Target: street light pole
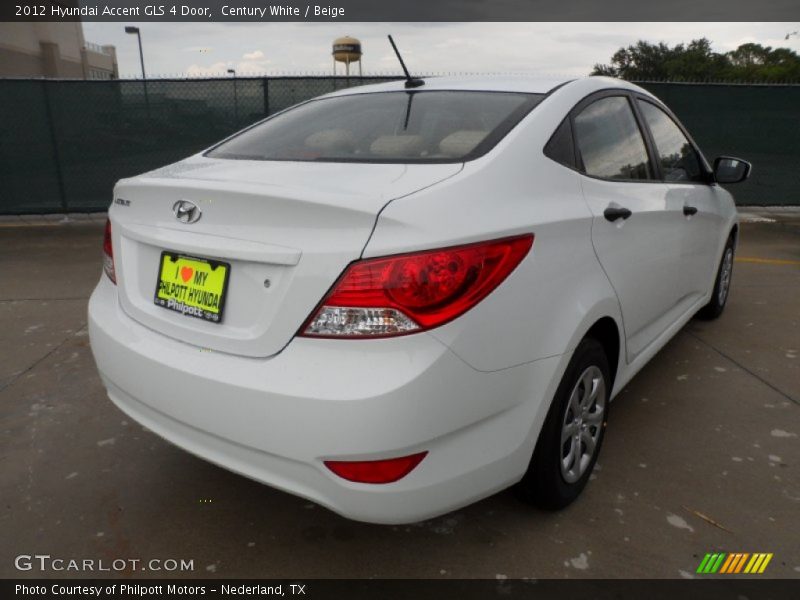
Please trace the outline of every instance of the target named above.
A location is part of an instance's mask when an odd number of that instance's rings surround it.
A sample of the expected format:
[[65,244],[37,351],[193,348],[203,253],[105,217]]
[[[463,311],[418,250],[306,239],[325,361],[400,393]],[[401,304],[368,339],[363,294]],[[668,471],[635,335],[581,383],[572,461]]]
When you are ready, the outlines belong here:
[[236,73],[235,69],[228,69],[227,73],[233,75],[234,103],[235,126],[238,130],[238,99],[237,80]]
[[125,33],[130,34],[137,34],[140,61],[144,90],[145,101],[148,118],[150,118],[150,109],[144,60],[143,55],[143,50],[140,32],[140,28],[133,26],[125,26]]

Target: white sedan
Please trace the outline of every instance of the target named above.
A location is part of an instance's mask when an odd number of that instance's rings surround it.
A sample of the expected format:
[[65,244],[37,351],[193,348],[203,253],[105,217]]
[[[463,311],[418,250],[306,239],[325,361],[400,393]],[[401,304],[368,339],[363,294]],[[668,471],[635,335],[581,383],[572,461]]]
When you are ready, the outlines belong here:
[[575,499],[587,483],[601,447],[610,400],[695,313],[718,317],[727,301],[738,229],[733,197],[719,185],[746,179],[750,164],[723,156],[711,167],[671,111],[644,89],[615,79],[591,78],[569,81],[485,78],[433,78],[407,87],[402,81],[341,91],[299,105],[271,117],[188,159],[116,184],[104,244],[104,273],[88,304],[91,342],[98,369],[112,401],[131,417],[174,444],[220,466],[319,503],[351,519],[401,524],[445,513],[515,484],[522,498],[542,508],[561,508]]

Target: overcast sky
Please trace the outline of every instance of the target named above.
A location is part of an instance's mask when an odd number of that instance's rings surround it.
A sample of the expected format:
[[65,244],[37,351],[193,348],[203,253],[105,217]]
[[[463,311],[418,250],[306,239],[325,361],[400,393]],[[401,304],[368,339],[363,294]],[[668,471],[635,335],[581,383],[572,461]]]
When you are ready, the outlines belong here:
[[[132,23],[141,27],[147,76],[196,76],[223,74],[229,68],[235,68],[238,74],[330,73],[332,69],[330,52],[332,39],[344,35],[355,36],[362,41],[364,73],[397,73],[399,68],[386,38],[387,33],[393,34],[412,72],[520,72],[553,75],[578,76],[587,74],[597,62],[607,63],[617,48],[642,40],[673,44],[703,37],[711,39],[715,51],[725,52],[747,42],[788,47],[800,52],[800,35],[784,36],[800,29],[800,23],[310,23]],[[124,23],[86,22],[84,26],[86,41],[102,44],[113,44],[117,47],[120,76],[140,76],[136,37],[124,33]]]

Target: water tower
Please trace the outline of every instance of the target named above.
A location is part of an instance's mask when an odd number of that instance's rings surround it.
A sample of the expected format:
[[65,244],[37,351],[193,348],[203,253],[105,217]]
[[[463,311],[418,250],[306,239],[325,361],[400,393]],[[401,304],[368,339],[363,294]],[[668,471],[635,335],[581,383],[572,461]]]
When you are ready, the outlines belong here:
[[361,43],[358,39],[352,37],[346,36],[334,40],[332,53],[333,61],[334,77],[336,74],[336,62],[345,63],[346,74],[349,78],[350,72],[350,64],[357,62],[359,67],[359,76],[362,76],[361,61],[362,54]]

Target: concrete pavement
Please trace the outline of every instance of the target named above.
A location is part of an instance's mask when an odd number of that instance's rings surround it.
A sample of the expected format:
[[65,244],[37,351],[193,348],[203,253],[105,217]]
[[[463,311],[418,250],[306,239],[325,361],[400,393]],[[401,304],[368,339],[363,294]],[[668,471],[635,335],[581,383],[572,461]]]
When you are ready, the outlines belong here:
[[[195,570],[178,575],[236,577],[538,577],[691,577],[706,552],[771,552],[775,555],[764,576],[800,578],[800,551],[797,541],[800,490],[800,213],[770,214],[743,224],[729,307],[719,321],[693,321],[636,377],[612,405],[608,433],[596,472],[582,499],[565,511],[550,514],[526,507],[507,491],[443,517],[410,526],[374,526],[347,521],[318,506],[222,470],[169,445],[124,416],[107,399],[96,373],[86,335],[86,300],[100,275],[102,224],[90,219],[57,226],[25,222],[0,228],[0,438],[0,577],[42,576],[38,571],[21,572],[14,569],[14,556],[37,553],[80,558],[192,559]],[[160,572],[124,572],[134,576],[169,576]],[[81,576],[73,572],[46,572],[44,576]]]

